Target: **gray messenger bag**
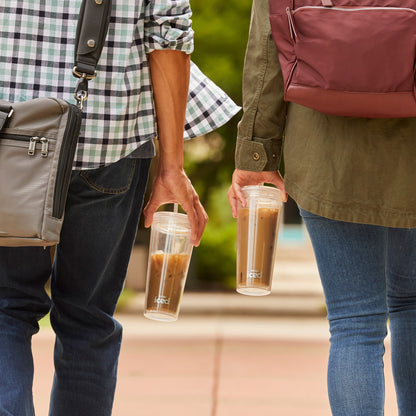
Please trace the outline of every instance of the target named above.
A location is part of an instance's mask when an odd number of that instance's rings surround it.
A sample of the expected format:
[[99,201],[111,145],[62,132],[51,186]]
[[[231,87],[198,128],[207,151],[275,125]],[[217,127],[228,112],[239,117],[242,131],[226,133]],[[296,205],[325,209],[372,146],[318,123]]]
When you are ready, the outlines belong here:
[[83,0],[79,15],[75,45],[75,65],[73,71],[78,80],[74,95],[78,105],[72,104],[57,98],[40,98],[18,103],[10,103],[0,100],[0,246],[48,246],[57,244],[59,240],[75,151],[81,125],[83,104],[88,94],[88,80],[95,78],[95,69],[100,56],[107,32],[111,8],[111,0]]

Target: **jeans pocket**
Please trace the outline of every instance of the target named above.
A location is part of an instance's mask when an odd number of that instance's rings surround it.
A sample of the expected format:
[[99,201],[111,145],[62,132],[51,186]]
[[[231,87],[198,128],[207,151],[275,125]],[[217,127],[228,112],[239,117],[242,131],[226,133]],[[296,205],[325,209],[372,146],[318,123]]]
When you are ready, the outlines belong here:
[[137,159],[131,158],[124,158],[110,165],[95,169],[81,171],[80,175],[89,186],[99,192],[107,194],[121,194],[127,192],[130,188],[134,175],[137,163]]

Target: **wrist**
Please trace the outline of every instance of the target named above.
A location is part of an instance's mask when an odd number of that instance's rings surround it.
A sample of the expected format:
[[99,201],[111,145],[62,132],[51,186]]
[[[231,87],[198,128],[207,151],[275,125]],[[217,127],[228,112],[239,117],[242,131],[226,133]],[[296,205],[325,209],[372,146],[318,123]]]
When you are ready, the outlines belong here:
[[183,170],[183,159],[184,161],[183,152],[183,148],[176,149],[172,149],[172,151],[167,151],[160,148],[159,147],[158,166],[159,171],[168,171],[166,172],[174,171],[178,171]]
[[160,160],[158,165],[157,172],[157,176],[162,177],[160,178],[174,177],[178,177],[176,176],[181,175],[184,173],[184,169],[182,164],[173,162],[169,163],[161,163]]

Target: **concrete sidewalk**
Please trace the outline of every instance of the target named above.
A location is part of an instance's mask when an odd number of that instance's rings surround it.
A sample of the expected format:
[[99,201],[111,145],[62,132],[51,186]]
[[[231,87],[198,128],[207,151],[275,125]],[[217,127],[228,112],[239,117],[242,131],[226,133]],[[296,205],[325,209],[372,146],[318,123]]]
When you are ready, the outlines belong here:
[[[320,318],[215,316],[208,317],[184,315],[175,323],[161,323],[150,321],[139,315],[117,315],[125,330],[119,365],[119,374],[113,416],[220,416],[251,416],[255,414],[266,416],[330,416],[326,390],[326,367],[328,348],[328,333],[326,319]],[[52,380],[53,335],[50,329],[44,327],[33,341],[36,371],[34,389],[37,416],[47,415],[49,393]],[[389,342],[386,342],[386,416],[397,415],[389,356]]]

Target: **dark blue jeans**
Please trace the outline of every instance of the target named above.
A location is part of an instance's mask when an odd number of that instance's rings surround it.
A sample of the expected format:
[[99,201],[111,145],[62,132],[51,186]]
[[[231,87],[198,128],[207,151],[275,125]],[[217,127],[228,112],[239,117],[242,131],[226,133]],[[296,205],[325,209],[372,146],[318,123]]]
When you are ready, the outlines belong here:
[[387,334],[387,322],[390,322],[392,361],[399,412],[400,416],[416,416],[416,229],[400,229],[335,221],[300,210],[312,241],[326,299],[331,337],[331,343],[328,370],[328,391],[333,416],[384,416],[384,378],[383,369],[384,339]]
[[[54,356],[55,373],[51,396],[50,416],[67,416],[72,415],[105,416],[111,414],[116,381],[117,365],[122,333],[121,325],[113,318],[116,304],[123,287],[129,259],[136,232],[148,175],[150,160],[127,158],[106,167],[87,171],[74,171],[71,180],[60,244],[56,249],[55,263],[51,265],[50,250],[38,247],[0,248],[0,415],[27,416],[34,414],[32,394],[33,364],[31,349],[31,338],[38,330],[38,320],[50,311],[51,321],[56,337]],[[43,287],[51,275],[51,300]]]

